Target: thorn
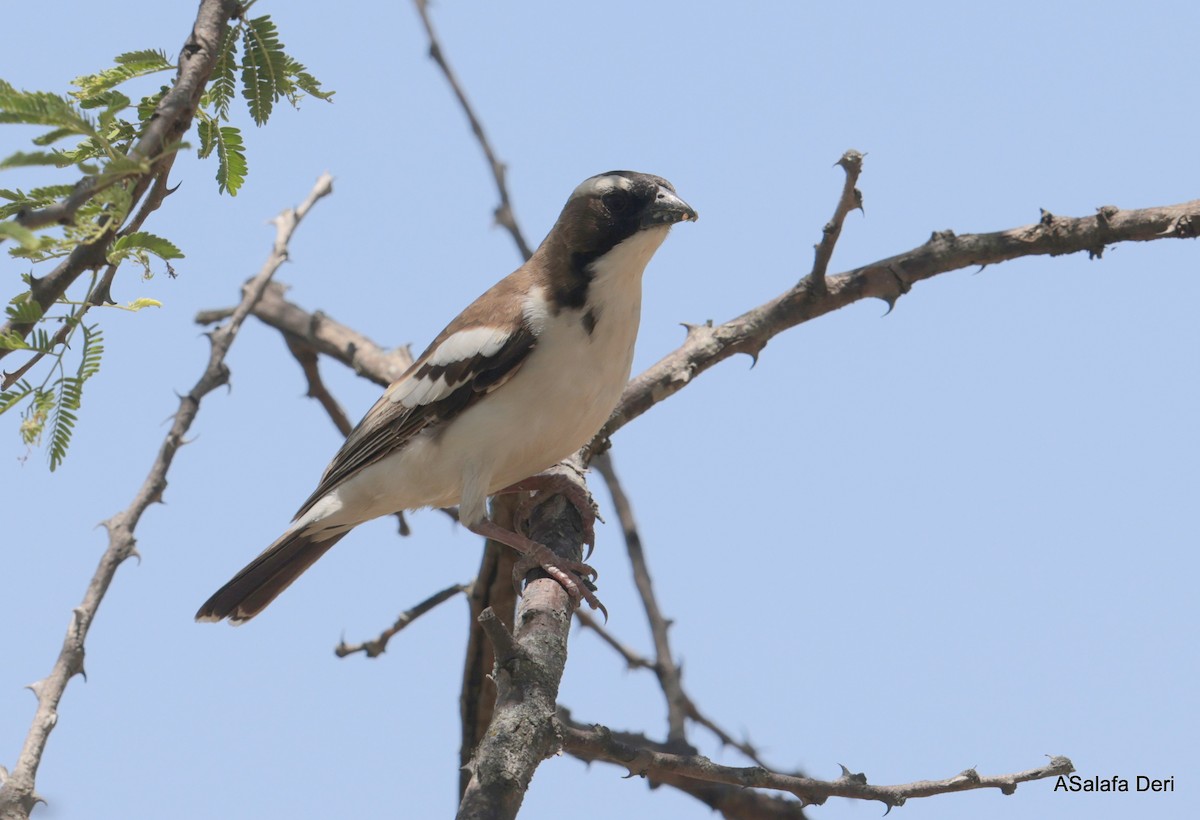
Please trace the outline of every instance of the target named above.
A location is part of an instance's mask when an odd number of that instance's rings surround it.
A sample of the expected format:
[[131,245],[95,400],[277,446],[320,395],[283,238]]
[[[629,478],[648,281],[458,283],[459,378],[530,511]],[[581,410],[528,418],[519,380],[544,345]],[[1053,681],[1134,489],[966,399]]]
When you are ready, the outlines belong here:
[[861,772],[857,773],[851,773],[847,767],[842,764],[838,764],[842,770],[842,774],[839,780],[849,782],[858,785],[867,785],[867,778],[865,774]]
[[136,548],[131,548],[128,553],[127,558],[132,558],[136,560],[137,566],[141,567],[140,566],[142,559],[141,555]]
[[1040,209],[1040,224],[1049,226],[1052,225],[1055,220],[1055,216],[1045,208]]

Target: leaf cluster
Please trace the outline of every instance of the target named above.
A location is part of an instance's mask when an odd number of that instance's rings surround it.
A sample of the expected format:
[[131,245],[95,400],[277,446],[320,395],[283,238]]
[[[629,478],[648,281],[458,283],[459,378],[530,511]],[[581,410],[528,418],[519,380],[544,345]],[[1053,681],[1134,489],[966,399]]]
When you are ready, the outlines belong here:
[[[13,298],[6,309],[9,332],[0,334],[0,349],[27,352],[33,360],[13,373],[0,373],[0,414],[24,404],[20,435],[27,446],[38,445],[47,434],[51,470],[62,463],[81,402],[84,383],[98,371],[102,344],[98,326],[84,324],[83,317],[92,307],[112,305],[108,293],[116,269],[127,261],[140,269],[143,280],[151,277],[159,264],[174,278],[173,262],[184,255],[172,241],[140,229],[144,213],[127,225],[136,206],[135,183],[157,172],[160,161],[189,144],[182,142],[166,146],[160,155],[144,157],[135,149],[171,86],[146,87],[144,79],[177,68],[163,50],[146,49],[119,54],[111,67],[73,79],[69,94],[19,90],[0,78],[0,123],[47,127],[32,139],[30,147],[0,159],[0,170],[36,167],[71,170],[83,176],[75,183],[46,184],[26,190],[0,186],[0,242],[9,244],[9,255],[38,264],[68,256],[76,247],[104,243],[108,274],[98,283],[95,274],[85,299],[59,299],[64,312],[42,310],[33,296],[31,274],[26,276],[27,289]],[[296,107],[305,95],[328,101],[332,96],[285,48],[270,16],[246,17],[251,1],[225,30],[213,70],[194,116],[200,158],[215,157],[217,189],[234,197],[247,179],[248,166],[242,131],[230,121],[239,92],[253,123],[263,126],[282,99]],[[68,223],[45,228],[25,224],[24,217],[63,202],[72,203]],[[76,369],[69,375],[64,360],[77,333],[83,340]],[[50,372],[37,385],[24,377],[30,366],[45,360]],[[159,302],[139,298],[123,308],[133,311]]]

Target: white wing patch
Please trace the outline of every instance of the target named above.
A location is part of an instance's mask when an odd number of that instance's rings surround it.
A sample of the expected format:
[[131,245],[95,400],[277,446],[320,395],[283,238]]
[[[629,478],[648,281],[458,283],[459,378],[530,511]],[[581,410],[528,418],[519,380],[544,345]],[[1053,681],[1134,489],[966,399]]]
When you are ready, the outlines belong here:
[[539,336],[543,331],[548,317],[551,313],[551,306],[546,297],[545,289],[540,286],[536,286],[529,291],[524,300],[522,310],[526,325],[535,336]]
[[[481,365],[501,350],[511,335],[506,329],[487,326],[480,326],[456,332],[440,343],[427,360],[408,377],[390,390],[389,400],[410,409],[438,401],[446,397],[478,374],[482,368],[469,364],[476,361]],[[451,380],[447,371],[451,368],[461,374],[459,378]],[[467,367],[452,367],[463,362],[468,362]]]
[[428,365],[447,365],[477,357],[490,357],[500,350],[510,335],[507,329],[490,326],[479,326],[454,333],[439,345],[428,360]]

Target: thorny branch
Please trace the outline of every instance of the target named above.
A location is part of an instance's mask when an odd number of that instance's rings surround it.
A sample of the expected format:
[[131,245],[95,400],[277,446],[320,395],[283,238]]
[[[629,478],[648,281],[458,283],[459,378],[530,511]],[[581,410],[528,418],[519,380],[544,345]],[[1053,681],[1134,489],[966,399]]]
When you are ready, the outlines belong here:
[[642,737],[627,735],[621,738],[603,726],[579,724],[560,715],[558,721],[562,733],[564,750],[585,760],[600,760],[623,766],[633,775],[660,780],[672,775],[743,788],[762,788],[790,793],[800,800],[802,805],[822,805],[830,797],[838,797],[880,801],[890,808],[901,806],[909,799],[984,788],[996,788],[1005,794],[1013,794],[1019,783],[1056,777],[1074,772],[1074,766],[1066,756],[1052,756],[1046,766],[1004,775],[982,775],[971,767],[950,778],[886,786],[872,786],[863,773],[851,773],[843,766],[843,776],[832,782],[803,776],[773,772],[761,767],[732,767],[721,765],[699,755],[682,755],[656,749]]
[[376,638],[355,644],[346,644],[344,640],[340,642],[334,651],[339,658],[362,651],[367,657],[377,657],[384,652],[390,639],[417,619],[451,598],[469,591],[471,583],[465,584],[454,584],[436,593],[399,615],[391,627],[385,630]]
[[680,671],[674,660],[668,636],[669,624],[658,605],[644,552],[631,505],[618,479],[609,453],[605,452],[593,458],[592,464],[603,477],[609,489],[623,532],[633,571],[635,584],[647,615],[655,647],[655,663],[653,667],[666,698],[668,713],[668,743],[677,743],[686,741],[685,725],[687,697],[683,691]]
[[[122,178],[122,184],[130,185],[132,202],[138,202],[155,181],[165,189],[166,173],[173,161],[174,151],[164,153],[167,147],[178,143],[190,128],[194,112],[215,65],[220,44],[230,19],[241,12],[236,0],[202,0],[193,30],[180,53],[178,74],[174,83],[159,103],[142,136],[130,152],[130,159],[142,160],[158,157],[147,172]],[[99,268],[107,264],[107,251],[120,226],[113,225],[92,243],[78,246],[45,277],[31,279],[30,288],[33,298],[44,312],[65,293],[84,271]],[[113,182],[102,183],[95,177],[85,177],[65,200],[46,208],[19,214],[15,221],[32,229],[71,221],[79,207]],[[33,329],[32,323],[10,322],[0,325],[0,334],[14,333],[23,338]],[[107,299],[112,276],[107,272],[92,297]],[[122,230],[122,234],[135,232],[150,211],[143,207],[132,225]],[[161,196],[151,196],[154,209],[161,201]],[[0,359],[9,354],[10,349],[0,348]]]
[[532,255],[532,251],[526,241],[516,220],[506,182],[506,166],[498,158],[477,116],[455,74],[447,61],[427,11],[427,0],[413,0],[428,37],[430,57],[438,64],[468,119],[472,131],[485,155],[497,187],[500,201],[494,213],[495,221],[510,233],[523,259],[528,260]]
[[834,215],[830,222],[824,227],[821,241],[816,245],[814,263],[810,276],[814,287],[823,285],[827,269],[847,215],[854,209],[862,210],[862,195],[856,185],[862,166],[863,154],[854,150],[847,150],[836,164],[841,166],[846,172],[842,194],[836,206]]
[[1022,257],[1087,252],[1091,258],[1099,258],[1107,247],[1119,243],[1200,236],[1200,199],[1173,205],[1132,210],[1103,206],[1091,217],[1059,217],[1044,211],[1038,223],[993,233],[955,235],[951,230],[936,232],[921,246],[828,278],[823,286],[815,286],[809,276],[778,297],[720,325],[689,325],[684,344],[631,381],[613,415],[588,448],[596,453],[611,434],[687,385],[692,379],[722,361],[741,352],[756,358],[771,338],[792,327],[867,298],[879,298],[891,306],[917,282],[958,269],[989,265]]
[[[466,767],[469,777],[457,816],[461,820],[507,820],[516,816],[533,773],[543,760],[556,753],[559,743],[554,717],[559,684],[567,658],[567,640],[574,606],[562,585],[546,577],[528,582],[516,613],[515,628],[511,635],[491,609],[485,609],[478,620],[494,649],[495,663],[492,676],[497,690],[494,711],[487,731]],[[563,556],[579,561],[582,556],[583,525],[577,510],[559,494],[537,505],[529,517],[528,536]]]
[[314,204],[332,191],[332,179],[327,173],[320,178],[301,206],[283,211],[274,221],[277,232],[273,248],[261,271],[243,288],[243,297],[227,322],[210,333],[210,358],[199,380],[181,399],[169,431],[146,478],[129,506],[103,523],[110,539],[80,605],[76,607],[58,656],[49,675],[31,687],[39,702],[33,722],[13,772],[5,774],[0,790],[0,820],[25,820],[40,799],[34,788],[37,772],[50,734],[58,719],[58,706],[69,682],[76,674],[84,674],[85,639],[119,566],[136,552],[135,529],[141,517],[152,503],[161,502],[168,470],[199,410],[201,400],[211,391],[228,382],[229,370],[224,360],[243,323],[276,271],[286,260],[292,234]]

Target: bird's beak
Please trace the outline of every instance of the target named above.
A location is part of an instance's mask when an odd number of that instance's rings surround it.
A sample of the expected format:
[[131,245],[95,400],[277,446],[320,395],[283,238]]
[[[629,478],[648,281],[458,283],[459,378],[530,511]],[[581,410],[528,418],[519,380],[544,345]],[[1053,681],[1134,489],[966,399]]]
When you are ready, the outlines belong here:
[[667,188],[660,186],[657,194],[656,201],[646,208],[642,217],[642,227],[646,228],[658,225],[671,225],[684,221],[694,221],[698,219],[698,214],[694,209]]

